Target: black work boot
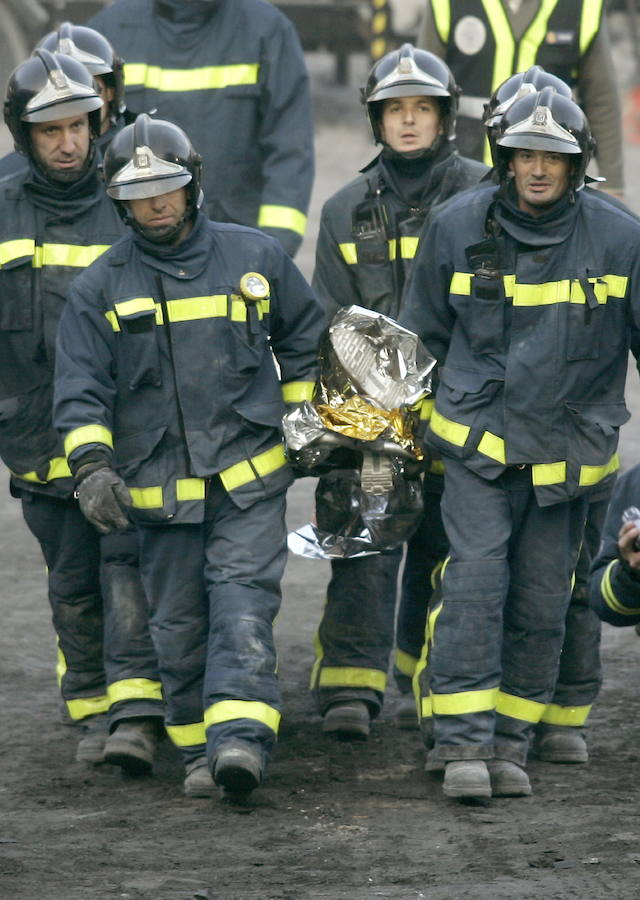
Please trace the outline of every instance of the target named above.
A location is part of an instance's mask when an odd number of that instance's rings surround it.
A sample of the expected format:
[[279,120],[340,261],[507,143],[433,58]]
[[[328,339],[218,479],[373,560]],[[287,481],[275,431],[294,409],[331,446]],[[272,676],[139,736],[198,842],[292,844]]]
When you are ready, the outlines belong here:
[[136,775],[143,775],[151,773],[153,761],[160,735],[160,721],[154,718],[135,718],[120,720],[106,742],[104,756],[107,763],[120,766],[127,774]]
[[368,705],[364,701],[353,700],[339,702],[332,704],[324,715],[322,729],[324,733],[334,734],[340,740],[367,740],[370,728],[370,714]]
[[225,796],[246,796],[261,783],[263,775],[262,766],[262,755],[259,748],[247,741],[238,740],[224,742],[216,752],[213,762],[213,778],[216,784],[224,789]]
[[588,762],[588,751],[584,729],[580,727],[549,725],[542,723],[536,727],[533,752],[538,759],[548,762],[557,763],[582,764]]
[[96,765],[105,762],[105,747],[108,736],[108,719],[106,714],[98,714],[82,720],[79,725],[82,735],[77,745],[75,761],[90,763]]

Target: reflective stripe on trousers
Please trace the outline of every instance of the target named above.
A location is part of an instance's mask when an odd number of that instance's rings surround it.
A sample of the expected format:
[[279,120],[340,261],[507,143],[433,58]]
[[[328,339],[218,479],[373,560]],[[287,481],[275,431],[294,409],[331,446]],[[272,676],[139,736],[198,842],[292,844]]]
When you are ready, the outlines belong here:
[[443,604],[433,630],[429,667],[437,759],[499,758],[525,763],[532,726],[541,718],[555,688],[571,584],[582,537],[587,506],[585,497],[543,508],[537,505],[527,471],[509,470],[494,482],[483,480],[456,461],[446,459],[442,516],[451,544],[451,557],[443,577]]
[[265,763],[277,734],[281,704],[276,672],[276,658],[271,625],[280,605],[280,583],[286,557],[284,516],[285,494],[262,500],[244,510],[238,509],[218,483],[208,503],[214,517],[199,525],[140,527],[142,580],[151,605],[151,634],[157,652],[167,711],[167,730],[186,762],[204,753],[204,739],[210,757],[220,743],[233,737],[260,743]]

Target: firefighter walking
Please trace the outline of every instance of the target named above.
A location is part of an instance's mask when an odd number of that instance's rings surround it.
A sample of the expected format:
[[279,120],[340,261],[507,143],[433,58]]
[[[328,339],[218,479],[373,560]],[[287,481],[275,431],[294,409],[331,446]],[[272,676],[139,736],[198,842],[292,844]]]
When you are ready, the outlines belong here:
[[[214,782],[232,794],[246,794],[261,782],[277,734],[281,707],[271,624],[280,604],[280,583],[286,555],[284,512],[286,489],[292,480],[280,433],[285,404],[310,398],[315,378],[315,356],[322,323],[321,309],[306,283],[276,240],[249,228],[210,222],[199,209],[202,200],[199,158],[181,128],[143,115],[114,138],[105,159],[107,190],[129,228],[128,234],[74,284],[58,335],[56,418],[85,514],[104,529],[120,527],[126,505],[139,530],[142,575],[151,608],[151,625],[167,707],[166,727],[186,766],[185,794],[210,796]],[[281,366],[281,389],[270,348]]]

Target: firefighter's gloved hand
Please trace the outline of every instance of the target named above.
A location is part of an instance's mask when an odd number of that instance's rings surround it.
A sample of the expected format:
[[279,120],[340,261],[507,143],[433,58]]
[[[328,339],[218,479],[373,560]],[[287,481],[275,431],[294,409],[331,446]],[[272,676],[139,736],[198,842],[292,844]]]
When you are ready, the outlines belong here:
[[[132,503],[131,495],[124,482],[112,468],[106,464],[96,468],[92,466],[81,467],[76,474],[76,492],[81,510],[87,519],[103,534],[126,529],[130,524],[125,511]],[[93,470],[87,472],[88,467]]]

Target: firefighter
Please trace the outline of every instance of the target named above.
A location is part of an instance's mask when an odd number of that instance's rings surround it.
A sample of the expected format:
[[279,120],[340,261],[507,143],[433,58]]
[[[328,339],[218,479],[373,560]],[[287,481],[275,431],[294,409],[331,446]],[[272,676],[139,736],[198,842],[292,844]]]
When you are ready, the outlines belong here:
[[[132,119],[126,108],[124,99],[123,61],[118,57],[110,43],[100,34],[92,29],[67,22],[43,38],[38,46],[53,52],[70,56],[80,62],[93,75],[96,85],[96,90],[104,102],[100,110],[100,130],[94,144],[102,154],[116,132]],[[0,179],[8,175],[26,168],[27,163],[23,154],[15,151],[0,159]]]
[[46,35],[38,45],[53,52],[68,55],[82,63],[89,72],[93,75],[97,85],[97,90],[104,102],[101,110],[100,135],[96,141],[97,147],[103,154],[116,133],[134,118],[125,106],[124,85],[124,62],[118,55],[108,40],[96,30],[64,21],[57,30]]
[[614,626],[635,626],[637,631],[640,620],[640,518],[637,507],[640,503],[640,466],[636,465],[619,479],[614,489],[604,524],[600,549],[594,561],[589,582],[590,601],[593,609],[602,620]]
[[[575,574],[557,683],[554,695],[537,726],[533,750],[540,760],[557,763],[584,763],[589,760],[584,727],[602,683],[602,667],[600,657],[600,628],[598,619],[589,605],[587,584],[590,565],[598,550],[600,534],[610,495],[611,484],[605,488],[602,497],[595,494],[591,497],[584,537]],[[571,100],[572,94],[568,84],[536,64],[524,73],[518,73],[505,81],[490,99],[485,111],[484,121],[494,163],[496,159],[495,141],[499,131],[502,116],[515,100],[526,93],[549,87]],[[621,203],[609,193],[602,193],[602,197],[615,204]]]
[[[152,634],[158,656],[167,710],[166,726],[186,765],[185,794],[210,796],[214,781],[232,795],[247,793],[260,783],[277,734],[281,707],[271,624],[280,604],[280,582],[286,555],[284,496],[292,478],[282,445],[281,420],[286,405],[311,398],[323,312],[310,289],[276,240],[255,230],[209,221],[201,210],[200,160],[184,132],[173,124],[142,115],[115,138],[105,156],[106,189],[129,228],[127,235],[74,283],[59,329],[55,415],[85,515],[104,528],[119,527],[127,506],[139,530],[142,578],[149,598]],[[271,349],[281,367],[281,391]]]
[[482,124],[484,103],[505,79],[537,63],[566,82],[574,91],[588,118],[597,144],[597,158],[600,174],[606,177],[607,190],[621,197],[623,192],[623,163],[620,108],[615,71],[603,0],[505,0],[494,0],[490,5],[474,0],[453,3],[449,0],[427,0],[418,44],[446,60],[463,91],[458,120],[459,146],[467,156],[491,162]]
[[115,743],[113,760],[134,771],[149,771],[163,712],[157,669],[146,622],[145,600],[135,565],[135,550],[118,538],[105,541],[101,550],[99,534],[83,517],[74,496],[74,484],[51,415],[56,330],[70,281],[121,236],[123,228],[99,178],[95,145],[102,103],[90,74],[77,60],[40,49],[12,73],[5,103],[5,119],[17,148],[28,159],[26,170],[0,184],[0,278],[2,285],[0,328],[0,455],[11,473],[10,491],[21,500],[24,519],[39,542],[48,568],[48,589],[58,641],[62,696],[71,719],[83,727],[76,757],[87,762],[103,762],[108,725]]
[[[372,68],[362,95],[375,143],[382,146],[381,152],[362,170],[360,175],[328,200],[322,211],[312,287],[325,306],[328,322],[339,308],[355,303],[397,319],[401,298],[425,219],[431,207],[479,181],[487,169],[482,164],[459,157],[455,145],[455,126],[458,90],[450,71],[437,57],[406,44],[382,57]],[[369,732],[369,721],[381,710],[393,640],[397,577],[402,552],[397,550],[370,557],[333,561],[325,608],[315,642],[317,657],[311,683],[323,721],[323,730],[343,738],[365,739]],[[417,535],[409,542],[397,628],[396,679],[404,697],[397,714],[401,727],[416,727],[416,709],[411,693],[411,680],[422,646],[431,570],[447,551],[438,512],[442,478],[436,466],[424,479],[425,517]]]
[[592,192],[580,191],[593,144],[587,120],[577,104],[549,88],[520,98],[503,115],[497,140],[498,189],[489,183],[452,200],[432,224],[421,245],[430,248],[416,259],[402,323],[417,332],[438,360],[438,386],[428,439],[445,461],[442,515],[451,550],[443,566],[442,600],[429,616],[429,686],[421,703],[432,708],[435,736],[432,758],[445,764],[444,793],[451,797],[523,796],[532,792],[525,767],[530,737],[553,695],[571,587],[590,496],[606,488],[617,468],[618,427],[629,417],[623,400],[627,353],[640,321],[638,242],[640,226],[632,216]]
[[209,218],[257,227],[276,237],[291,256],[297,251],[302,239],[313,178],[313,146],[308,74],[297,34],[291,22],[275,7],[260,0],[118,0],[91,18],[88,24],[106,36],[124,56],[127,106],[136,114],[153,109],[162,117],[182,126],[205,159],[203,190]]

